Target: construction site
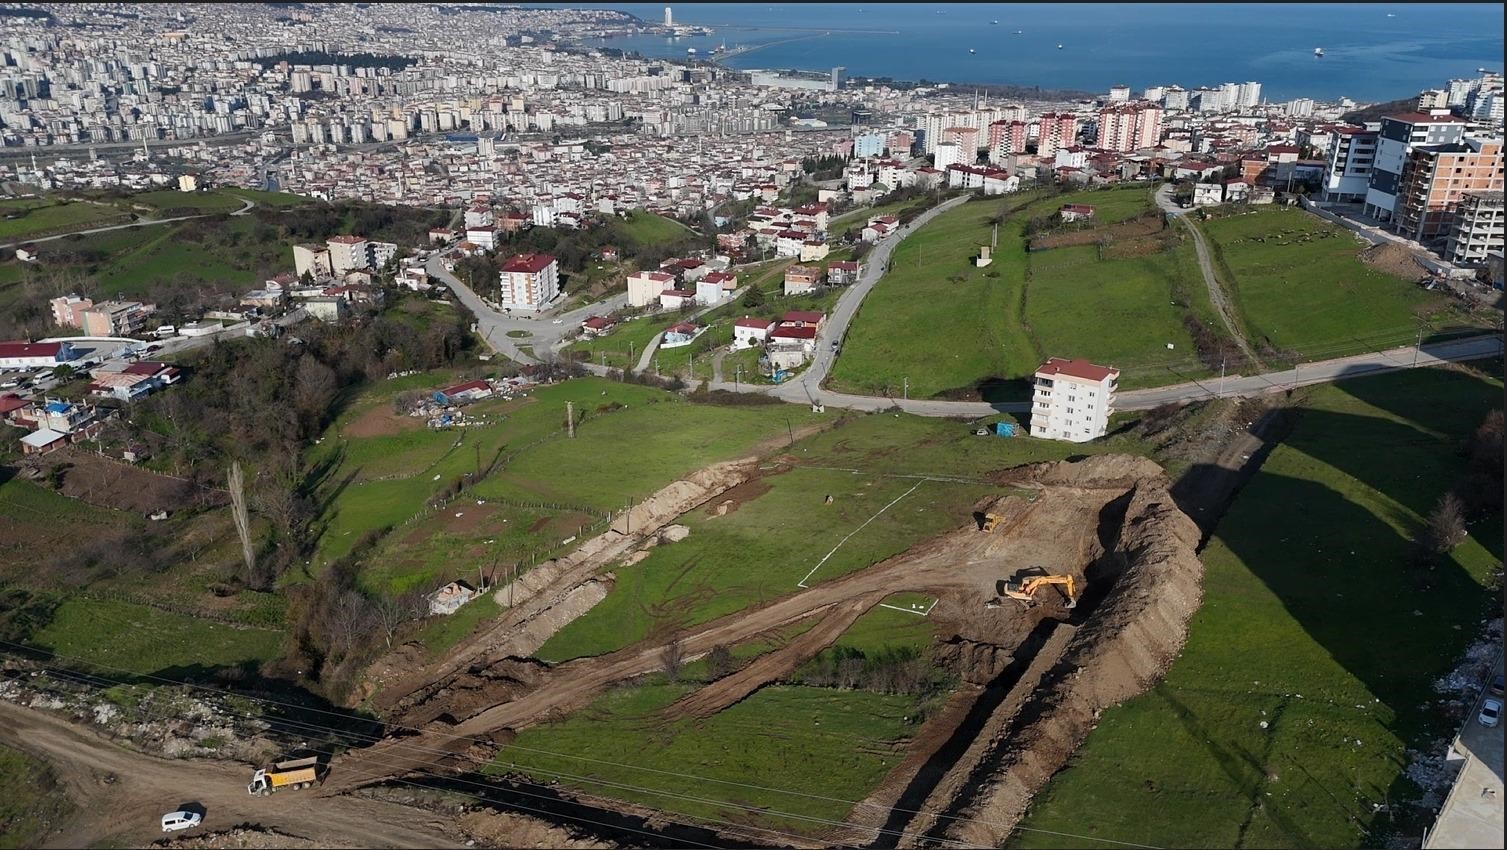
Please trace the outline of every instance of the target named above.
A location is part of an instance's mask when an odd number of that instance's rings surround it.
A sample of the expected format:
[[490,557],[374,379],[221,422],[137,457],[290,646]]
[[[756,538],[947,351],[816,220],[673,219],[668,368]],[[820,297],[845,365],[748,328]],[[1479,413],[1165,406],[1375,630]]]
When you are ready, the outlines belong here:
[[[894,593],[929,594],[934,658],[956,672],[960,683],[918,729],[876,789],[850,807],[845,819],[777,841],[739,824],[702,825],[723,842],[912,847],[938,844],[997,845],[1007,838],[1035,792],[1066,762],[1105,709],[1147,689],[1177,655],[1200,594],[1199,529],[1174,503],[1162,468],[1143,458],[1113,455],[1016,467],[989,476],[998,493],[984,496],[949,529],[866,568],[824,580],[818,572],[774,599],[670,634],[659,632],[616,651],[550,665],[534,657],[547,640],[606,598],[618,574],[634,569],[650,548],[675,545],[676,519],[694,512],[726,512],[730,493],[757,491],[760,480],[789,470],[798,460],[788,455],[715,464],[684,478],[617,516],[608,530],[495,591],[502,615],[435,661],[410,644],[388,655],[369,672],[368,698],[389,725],[381,742],[334,757],[324,784],[304,794],[337,795],[421,772],[479,773],[525,730],[579,713],[607,691],[657,673],[668,650],[694,661],[719,647],[753,646],[796,624],[805,630],[674,701],[665,716],[708,719],[789,675]],[[666,816],[626,803],[608,808],[663,824]]]

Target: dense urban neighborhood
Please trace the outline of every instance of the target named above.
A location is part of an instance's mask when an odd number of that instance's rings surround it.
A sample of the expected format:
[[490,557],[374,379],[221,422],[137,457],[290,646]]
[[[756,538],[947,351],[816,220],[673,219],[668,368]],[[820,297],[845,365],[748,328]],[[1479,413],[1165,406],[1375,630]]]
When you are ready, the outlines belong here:
[[[454,3],[36,4],[0,12],[0,846],[311,847],[1502,846],[1503,305],[1503,75],[1446,70],[1390,101],[1267,97],[1291,83],[1178,78],[1185,63],[1138,64],[1098,92],[970,78],[903,80],[844,65],[843,39],[897,38],[932,52],[938,33],[979,33],[967,56],[1067,50],[1029,28],[1038,7],[913,6],[654,7],[656,12]],[[1291,48],[1266,67],[1373,61],[1341,45]],[[820,68],[748,67],[800,43]],[[1381,21],[1423,10],[1362,5]]]

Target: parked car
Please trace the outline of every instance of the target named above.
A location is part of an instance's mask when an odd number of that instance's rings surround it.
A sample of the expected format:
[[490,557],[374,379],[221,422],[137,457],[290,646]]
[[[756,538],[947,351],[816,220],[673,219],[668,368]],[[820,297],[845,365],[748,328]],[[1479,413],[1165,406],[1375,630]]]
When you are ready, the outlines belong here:
[[161,819],[162,832],[170,832],[197,827],[202,821],[202,815],[196,812],[180,810],[163,815]]
[[1495,696],[1502,697],[1504,690],[1504,677],[1502,673],[1499,673],[1494,676],[1489,685],[1490,693]]
[[1502,707],[1502,700],[1494,698],[1489,698],[1484,701],[1477,720],[1484,726],[1490,728],[1497,726],[1500,719],[1500,715]]

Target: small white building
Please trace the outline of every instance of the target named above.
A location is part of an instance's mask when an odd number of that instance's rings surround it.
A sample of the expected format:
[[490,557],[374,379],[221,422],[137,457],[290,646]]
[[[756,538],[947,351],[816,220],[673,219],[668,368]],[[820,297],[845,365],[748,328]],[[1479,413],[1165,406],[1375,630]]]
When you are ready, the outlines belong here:
[[767,340],[769,333],[773,331],[776,325],[775,321],[769,319],[745,317],[735,321],[733,329],[734,333],[734,339],[732,345],[734,349],[743,349],[752,348],[762,344]]
[[1035,386],[1030,418],[1030,433],[1033,437],[1080,442],[1087,442],[1106,434],[1108,417],[1113,413],[1119,369],[1095,365],[1084,359],[1049,358],[1035,373]]
[[1218,183],[1196,183],[1193,188],[1193,205],[1197,207],[1217,205],[1223,202],[1223,186]]

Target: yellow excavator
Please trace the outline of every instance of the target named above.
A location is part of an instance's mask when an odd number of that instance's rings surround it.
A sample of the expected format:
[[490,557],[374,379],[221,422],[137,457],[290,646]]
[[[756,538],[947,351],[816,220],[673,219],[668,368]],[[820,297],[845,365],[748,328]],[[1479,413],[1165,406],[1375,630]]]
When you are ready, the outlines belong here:
[[986,513],[984,519],[981,529],[984,533],[993,533],[996,529],[1005,519],[1003,516],[993,513]]
[[1062,587],[1065,598],[1063,607],[1070,610],[1076,606],[1077,598],[1075,582],[1071,575],[1040,575],[1021,580],[1007,582],[1003,588],[1005,596],[1023,602],[1028,608],[1037,603],[1035,596],[1038,591],[1050,585],[1057,585]]

